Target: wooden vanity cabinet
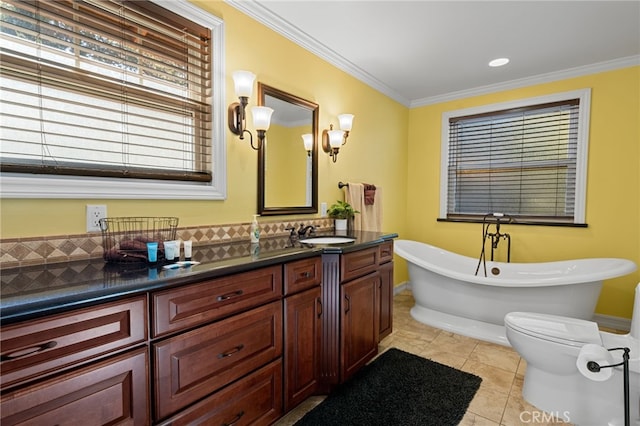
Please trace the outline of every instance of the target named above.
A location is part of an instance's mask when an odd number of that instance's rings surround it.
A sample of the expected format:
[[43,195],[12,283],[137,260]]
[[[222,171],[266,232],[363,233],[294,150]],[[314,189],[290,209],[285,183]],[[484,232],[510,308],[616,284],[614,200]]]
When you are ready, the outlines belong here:
[[145,295],[130,299],[108,303],[95,307],[80,309],[20,323],[4,326],[0,335],[0,371],[3,390],[12,385],[55,372],[57,373],[85,362],[146,341],[147,337],[147,305]]
[[2,426],[23,425],[111,425],[116,424],[149,425],[148,359],[147,348],[143,347],[107,360],[68,372],[4,394],[2,398]]
[[310,396],[326,392],[353,374],[376,354],[379,337],[391,329],[390,295],[392,291],[391,245],[382,244],[343,254],[329,253],[168,288],[2,327],[0,368],[2,393],[0,403],[1,424],[6,425],[94,424],[163,425],[212,424],[269,425]]
[[1,425],[33,425],[70,424],[78,419],[78,413],[82,413],[82,423],[94,425],[118,424],[145,425],[150,423],[148,368],[147,325],[148,321],[146,295],[131,298],[2,327],[2,354],[1,365],[3,391],[0,404]]
[[323,254],[323,286],[322,299],[324,310],[321,357],[320,388],[322,392],[328,392],[350,377],[378,353],[378,344],[382,337],[390,333],[392,326],[392,311],[391,311],[393,283],[392,242],[386,241],[378,245],[351,252],[340,254]]
[[379,246],[379,250],[380,254],[379,258],[380,264],[378,270],[380,274],[379,319],[379,329],[378,342],[392,333],[394,285],[393,274],[393,241],[386,241]]
[[284,361],[285,365],[284,386],[284,408],[286,412],[293,408],[317,391],[320,363],[320,355],[322,323],[322,312],[321,289],[322,265],[320,257],[285,263],[285,279],[284,318],[285,348]]
[[378,350],[379,302],[380,274],[375,272],[362,277],[355,279],[341,285],[340,292],[341,296],[340,359],[340,379],[342,383],[350,377],[376,355]]
[[355,278],[377,271],[379,263],[380,250],[378,246],[365,249],[340,255],[340,282],[343,283],[347,282]]
[[177,288],[152,293],[152,337],[157,337],[210,322],[274,300],[278,300],[283,296],[282,265],[267,267],[214,279],[207,280]]
[[282,416],[282,381],[283,375],[281,359],[277,359],[220,391],[180,412],[173,417],[160,423],[161,426],[221,425],[270,425]]
[[380,255],[379,246],[369,248],[341,255],[340,318],[340,382],[344,382],[377,354],[378,348],[380,277],[378,270]]
[[152,293],[152,321],[154,338],[152,342],[154,419],[164,425],[210,424],[269,425],[315,392],[318,379],[322,305],[320,301],[322,269],[321,257],[316,256]]
[[223,388],[233,382],[281,356],[283,339],[282,324],[282,306],[280,300],[267,304],[159,342],[153,345],[155,403],[155,419],[161,419],[171,415],[202,398]]
[[[153,334],[157,337],[152,340],[154,419],[169,424],[187,424],[205,415],[209,422],[246,424],[262,419],[258,424],[268,424],[282,415],[282,387],[283,319],[282,297],[283,291],[283,265],[275,265],[151,293]],[[247,387],[257,379],[252,376],[260,369],[277,360],[280,362],[261,379],[261,389],[269,393],[260,396],[260,405],[237,392],[254,394]],[[223,400],[231,404],[226,409],[219,405]],[[280,371],[279,380],[274,379],[276,370]]]
[[284,302],[285,322],[285,338],[286,346],[285,359],[284,404],[285,412],[293,408],[316,392],[318,381],[321,338],[321,320],[322,312],[320,298],[322,289],[318,286],[285,298]]

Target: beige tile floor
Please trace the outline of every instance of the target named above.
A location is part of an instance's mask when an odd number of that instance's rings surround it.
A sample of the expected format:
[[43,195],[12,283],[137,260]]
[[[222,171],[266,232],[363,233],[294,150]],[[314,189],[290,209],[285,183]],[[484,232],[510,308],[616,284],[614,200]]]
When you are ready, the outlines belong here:
[[[479,376],[483,379],[482,383],[460,424],[462,426],[512,426],[533,425],[537,426],[568,425],[560,420],[556,421],[522,399],[521,392],[526,365],[516,352],[510,348],[443,331],[417,322],[410,315],[409,311],[414,302],[410,291],[403,291],[394,297],[394,314],[393,333],[380,343],[380,353],[391,346]],[[290,426],[316,405],[322,401],[325,397],[311,397],[276,423],[276,426]]]

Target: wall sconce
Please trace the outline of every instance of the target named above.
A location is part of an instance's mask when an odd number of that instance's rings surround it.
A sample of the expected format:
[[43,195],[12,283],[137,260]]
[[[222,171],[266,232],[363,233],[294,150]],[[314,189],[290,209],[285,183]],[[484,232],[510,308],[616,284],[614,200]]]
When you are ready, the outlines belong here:
[[268,129],[270,125],[271,114],[273,113],[273,109],[261,106],[256,106],[251,108],[253,123],[257,133],[257,146],[254,146],[252,133],[246,129],[246,108],[248,101],[252,94],[254,81],[256,76],[252,73],[247,71],[235,71],[232,75],[234,81],[235,93],[239,98],[239,102],[235,102],[230,105],[228,109],[228,125],[231,132],[239,136],[239,140],[244,140],[244,132],[250,134],[250,145],[255,150],[259,150],[263,143]]
[[303,134],[302,136],[304,147],[304,148],[307,152],[307,154],[310,158],[313,147],[313,135],[311,134]]
[[346,144],[350,130],[351,132],[354,115],[352,114],[340,114],[338,117],[340,128],[340,130],[333,130],[333,125],[331,124],[329,130],[323,130],[322,139],[322,149],[332,157],[333,162],[336,162],[338,153],[341,146]]

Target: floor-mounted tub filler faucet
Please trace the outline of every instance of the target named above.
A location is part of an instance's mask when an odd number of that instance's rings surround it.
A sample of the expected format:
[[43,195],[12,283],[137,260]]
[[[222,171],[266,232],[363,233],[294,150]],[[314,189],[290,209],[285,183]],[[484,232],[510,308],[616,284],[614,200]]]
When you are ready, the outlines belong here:
[[[484,276],[487,277],[485,247],[487,239],[490,239],[491,243],[491,261],[494,261],[494,252],[498,247],[501,238],[507,241],[507,262],[510,262],[511,239],[509,234],[500,232],[501,223],[506,224],[513,222],[513,220],[511,216],[500,213],[490,213],[483,216],[482,227],[482,247],[477,267],[475,273],[477,276],[481,263],[484,267]],[[495,232],[489,232],[491,224],[495,224]],[[499,271],[493,274],[498,275]]]

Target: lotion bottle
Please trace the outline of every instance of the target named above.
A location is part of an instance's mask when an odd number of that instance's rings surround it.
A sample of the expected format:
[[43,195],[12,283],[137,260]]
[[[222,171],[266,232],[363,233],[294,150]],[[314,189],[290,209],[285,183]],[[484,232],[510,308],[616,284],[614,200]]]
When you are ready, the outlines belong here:
[[259,242],[260,234],[259,223],[258,225],[257,216],[259,215],[253,215],[253,220],[251,224],[251,229],[250,233],[251,243],[257,243]]

